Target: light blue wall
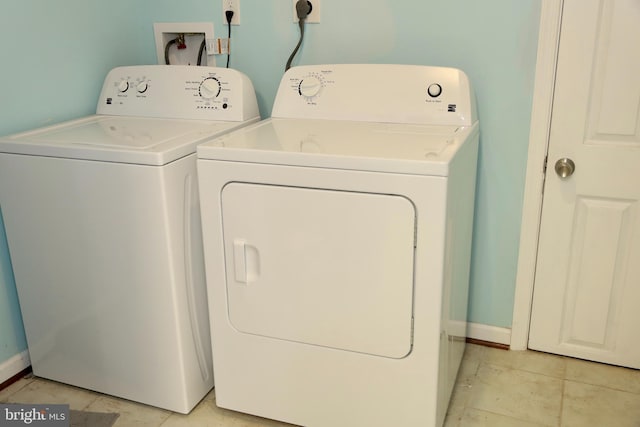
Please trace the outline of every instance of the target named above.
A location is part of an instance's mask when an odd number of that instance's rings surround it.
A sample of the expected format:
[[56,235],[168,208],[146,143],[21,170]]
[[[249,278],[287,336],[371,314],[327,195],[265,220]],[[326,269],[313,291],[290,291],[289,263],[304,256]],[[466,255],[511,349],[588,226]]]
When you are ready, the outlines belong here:
[[[322,0],[322,23],[308,26],[304,44],[294,64],[367,62],[422,64],[458,67],[466,71],[475,87],[481,123],[481,139],[469,319],[474,322],[510,328],[512,312],[532,94],[540,0],[372,0],[362,1]],[[152,26],[153,22],[213,22],[218,37],[225,36],[219,0],[109,0],[14,0],[5,2],[0,19],[0,37],[3,41],[0,75],[0,136],[93,113],[102,80],[109,69],[116,66],[156,62]],[[285,63],[297,40],[298,30],[292,19],[291,0],[241,0],[241,25],[233,28],[231,66],[244,72],[253,80],[263,117],[268,116]],[[18,353],[24,346],[21,329],[13,314],[13,322],[0,324],[1,342],[14,342],[10,348],[0,349],[0,364],[5,354]],[[16,311],[17,305],[14,296],[0,302],[0,319]],[[14,284],[10,275],[0,276],[0,295],[14,293]],[[8,264],[8,254],[0,252],[0,263]],[[218,64],[223,65],[226,57],[218,57]],[[0,247],[6,243],[0,234]]]

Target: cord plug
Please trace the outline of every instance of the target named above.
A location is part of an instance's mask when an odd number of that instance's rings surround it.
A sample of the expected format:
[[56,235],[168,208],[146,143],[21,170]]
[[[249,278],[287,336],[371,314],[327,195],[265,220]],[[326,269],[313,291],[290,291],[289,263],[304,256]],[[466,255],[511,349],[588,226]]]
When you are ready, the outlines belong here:
[[310,1],[306,0],[298,0],[296,4],[296,11],[299,21],[304,21],[311,12],[312,10],[312,4]]
[[230,26],[234,15],[234,11],[232,10],[226,10],[225,13],[226,21],[229,26]]

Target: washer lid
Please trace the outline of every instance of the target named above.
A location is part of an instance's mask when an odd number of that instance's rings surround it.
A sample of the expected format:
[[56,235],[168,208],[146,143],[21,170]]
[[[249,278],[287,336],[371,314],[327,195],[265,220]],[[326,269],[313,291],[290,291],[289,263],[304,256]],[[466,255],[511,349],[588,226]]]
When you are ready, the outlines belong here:
[[95,115],[89,117],[11,136],[0,140],[0,152],[21,154],[149,165],[163,165],[195,152],[197,144],[208,138],[225,133],[251,122],[231,122],[196,120],[185,120]]
[[449,163],[461,146],[478,128],[477,123],[470,127],[357,122],[322,120],[271,118],[208,142],[198,147],[198,158],[272,164],[306,166],[355,170],[448,176]]

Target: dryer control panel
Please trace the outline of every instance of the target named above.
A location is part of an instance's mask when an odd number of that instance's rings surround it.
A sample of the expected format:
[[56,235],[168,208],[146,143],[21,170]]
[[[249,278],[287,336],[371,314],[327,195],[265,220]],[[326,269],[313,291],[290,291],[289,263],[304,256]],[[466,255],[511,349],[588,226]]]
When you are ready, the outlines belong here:
[[475,99],[468,77],[460,70],[452,68],[408,65],[374,64],[336,64],[327,65],[297,66],[289,69],[282,78],[272,112],[273,117],[288,118],[323,119],[422,124],[471,126],[477,119]]
[[257,102],[253,85],[247,76],[237,70],[224,68],[210,67],[170,65],[147,65],[139,66],[118,67],[110,71],[106,78],[98,101],[97,114],[125,116],[133,116],[180,119],[191,119],[225,121],[244,121],[259,117]]

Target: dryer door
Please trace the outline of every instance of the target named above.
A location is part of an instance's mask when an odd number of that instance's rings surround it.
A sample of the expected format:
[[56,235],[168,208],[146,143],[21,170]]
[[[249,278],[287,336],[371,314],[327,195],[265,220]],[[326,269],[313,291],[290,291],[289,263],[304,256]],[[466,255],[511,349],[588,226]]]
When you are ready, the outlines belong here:
[[240,332],[297,342],[401,359],[411,351],[414,261],[415,207],[409,200],[401,196],[242,183],[229,183],[222,190],[222,208],[226,271],[226,283],[230,323]]

